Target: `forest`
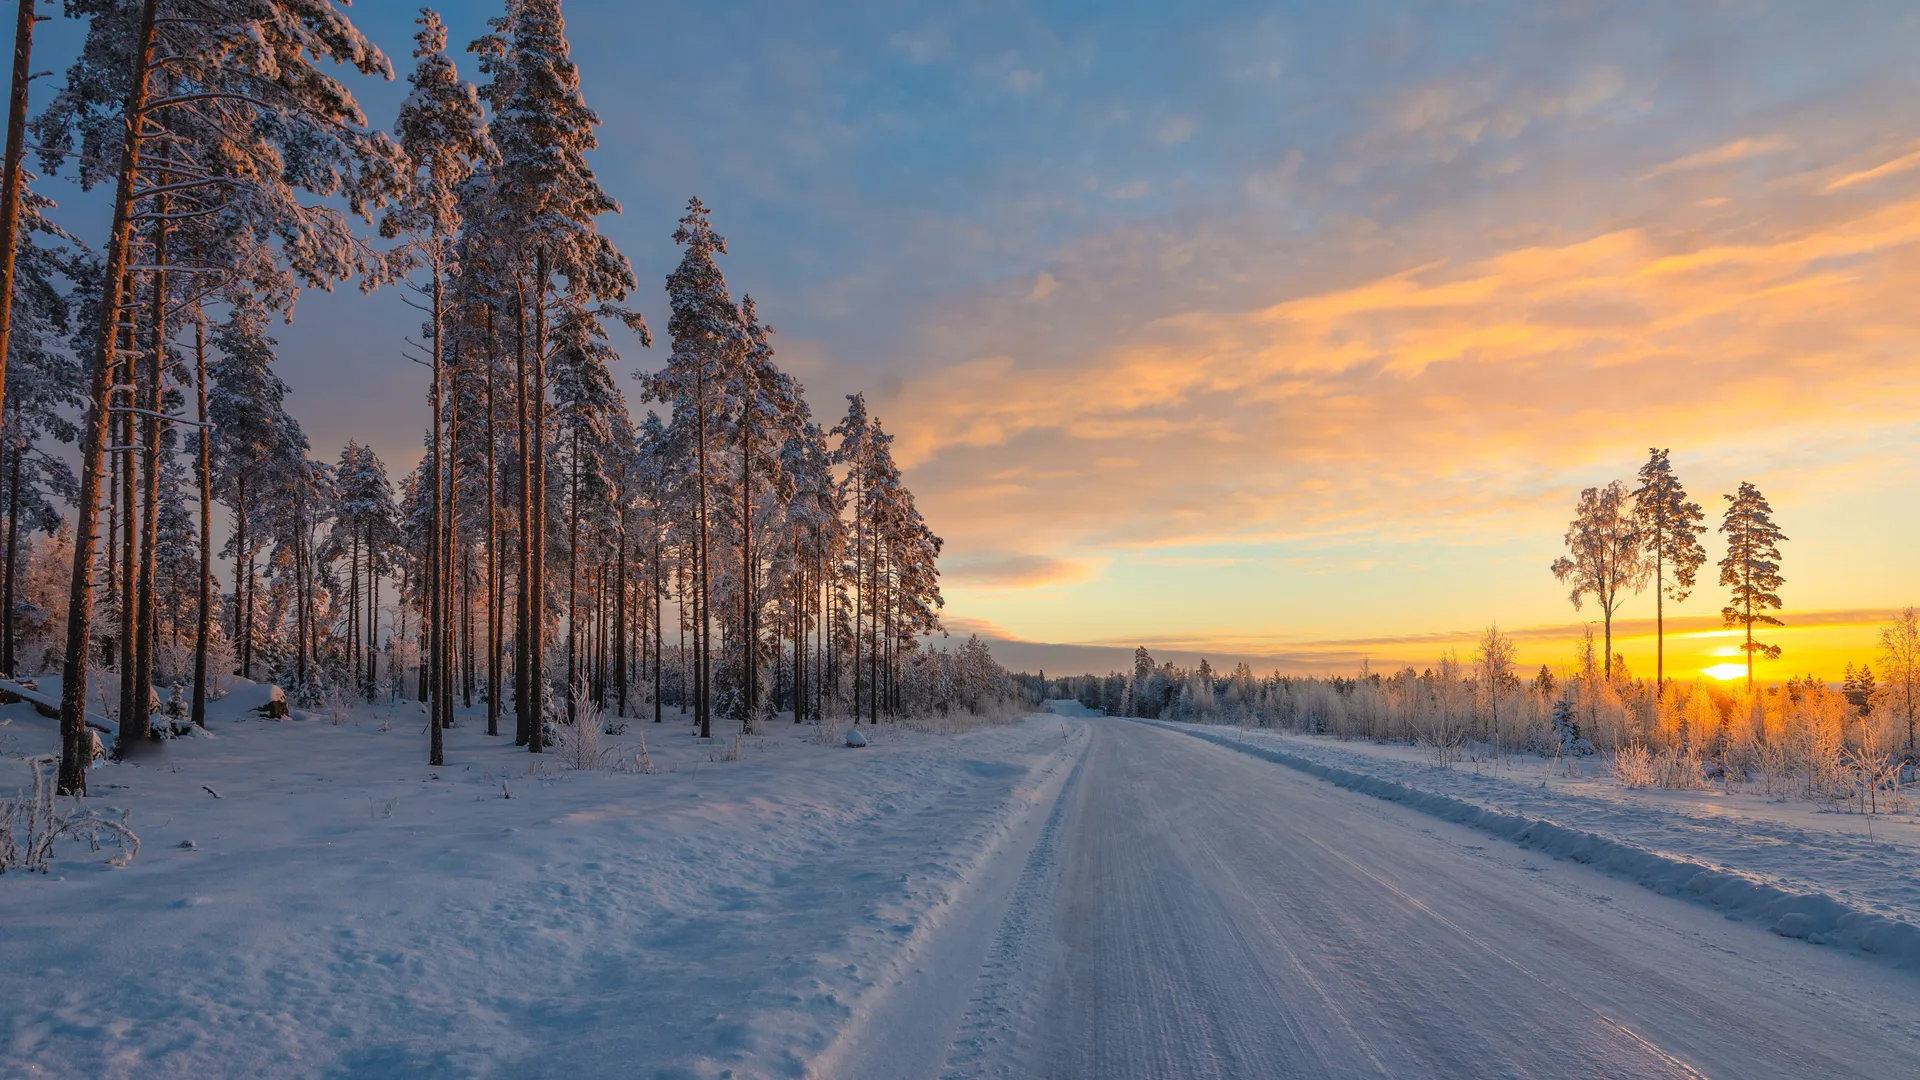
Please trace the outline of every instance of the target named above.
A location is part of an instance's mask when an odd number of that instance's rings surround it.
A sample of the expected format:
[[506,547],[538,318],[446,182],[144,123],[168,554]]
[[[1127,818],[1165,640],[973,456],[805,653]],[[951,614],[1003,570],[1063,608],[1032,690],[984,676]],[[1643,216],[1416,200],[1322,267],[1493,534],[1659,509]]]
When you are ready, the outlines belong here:
[[[708,206],[693,197],[670,235],[680,260],[665,282],[671,313],[660,355],[623,387],[614,365],[654,347],[653,328],[624,302],[641,287],[631,264],[595,223],[620,208],[588,165],[600,119],[583,97],[557,0],[513,0],[465,50],[480,82],[465,81],[439,16],[422,8],[404,103],[388,129],[372,125],[336,71],[394,79],[394,63],[333,4],[277,0],[71,0],[65,15],[85,20],[84,45],[41,111],[28,115],[35,3],[20,5],[0,218],[0,350],[4,359],[0,666],[26,690],[59,679],[60,793],[84,795],[90,763],[199,723],[232,676],[280,685],[295,708],[412,699],[426,706],[426,760],[444,762],[443,731],[483,706],[486,731],[540,753],[577,714],[690,719],[702,737],[827,716],[864,719],[997,708],[1009,685],[978,640],[951,652],[927,644],[940,630],[939,539],[904,484],[882,422],[856,392],[836,418],[817,418],[750,295],[735,297],[720,264],[729,250]],[[329,455],[309,445],[277,369],[276,322],[290,322],[300,293],[343,283],[404,291],[421,324],[393,353],[421,366],[421,462],[398,478],[361,439]],[[104,236],[82,236],[32,184],[48,175],[109,195],[112,221]]]
[[[1677,479],[1667,450],[1654,448],[1637,475],[1638,487],[1619,481],[1582,490],[1564,540],[1568,551],[1549,567],[1577,611],[1591,601],[1601,625],[1585,624],[1570,664],[1520,671],[1515,641],[1496,626],[1487,626],[1466,658],[1450,648],[1431,666],[1383,672],[1364,664],[1353,676],[1258,675],[1244,661],[1229,672],[1216,671],[1203,657],[1192,669],[1155,661],[1147,647],[1137,648],[1132,672],[1063,677],[1015,676],[1035,696],[1070,698],[1111,715],[1225,724],[1421,746],[1434,766],[1499,762],[1514,752],[1550,758],[1577,772],[1581,758],[1595,757],[1626,786],[1690,790],[1721,784],[1875,812],[1903,804],[1902,789],[1920,781],[1915,738],[1920,722],[1920,608],[1905,608],[1880,630],[1878,655],[1848,665],[1838,686],[1807,673],[1767,686],[1755,681],[1754,661],[1782,659],[1782,647],[1753,636],[1780,625],[1783,534],[1763,493],[1750,482],[1725,495],[1720,530],[1727,542],[1718,580],[1728,595],[1719,615],[1723,629],[1739,631],[1744,679],[1675,679],[1666,673],[1665,604],[1688,599],[1707,556],[1699,541],[1706,513]],[[1625,600],[1650,588],[1656,603],[1655,672],[1638,678],[1613,648],[1613,619]]]

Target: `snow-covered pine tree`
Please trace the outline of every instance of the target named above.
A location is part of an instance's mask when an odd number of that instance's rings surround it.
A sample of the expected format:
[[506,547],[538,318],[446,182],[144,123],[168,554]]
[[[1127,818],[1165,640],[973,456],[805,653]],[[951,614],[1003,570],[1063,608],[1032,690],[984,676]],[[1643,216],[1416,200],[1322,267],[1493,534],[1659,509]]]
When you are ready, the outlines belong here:
[[594,223],[602,213],[617,213],[620,207],[600,186],[585,158],[595,147],[599,118],[580,93],[578,68],[572,62],[559,0],[515,0],[504,17],[493,21],[494,31],[473,45],[490,80],[480,92],[493,108],[491,131],[502,160],[492,172],[491,215],[484,227],[512,253],[517,317],[530,321],[529,333],[520,334],[523,350],[531,353],[531,384],[519,388],[525,415],[520,534],[524,537],[520,624],[516,637],[516,674],[520,736],[534,753],[542,749],[537,730],[539,704],[547,692],[544,664],[547,551],[547,366],[554,354],[555,329],[583,317],[614,317],[626,322],[647,343],[646,327],[637,314],[612,306],[635,287],[630,265]]
[[1703,507],[1690,499],[1671,467],[1666,449],[1652,448],[1647,462],[1639,470],[1640,487],[1634,491],[1634,512],[1645,556],[1650,557],[1656,593],[1656,687],[1664,686],[1664,598],[1684,601],[1690,593],[1698,569],[1707,558],[1697,536],[1705,532]]
[[1772,509],[1758,487],[1742,481],[1735,493],[1723,496],[1727,504],[1719,530],[1726,536],[1727,551],[1720,563],[1720,584],[1731,588],[1730,603],[1722,609],[1723,627],[1744,629],[1748,693],[1753,689],[1753,664],[1756,653],[1767,659],[1779,659],[1781,646],[1754,641],[1753,626],[1783,626],[1781,620],[1767,613],[1782,606],[1778,591],[1784,583],[1779,564],[1779,542],[1788,539],[1772,519]]
[[414,55],[420,61],[408,79],[413,89],[402,104],[395,129],[410,166],[408,190],[383,219],[380,229],[385,237],[411,236],[399,253],[403,270],[424,269],[429,281],[418,289],[425,294],[431,428],[427,493],[431,509],[425,539],[427,550],[423,579],[428,597],[423,624],[429,638],[425,656],[431,693],[429,763],[444,765],[442,730],[452,722],[451,632],[452,574],[443,551],[452,522],[445,511],[447,459],[443,430],[447,344],[447,277],[454,272],[463,209],[462,190],[480,164],[492,162],[496,156],[474,86],[460,79],[446,51],[446,30],[436,12],[422,7]]
[[[22,530],[52,531],[61,516],[53,501],[73,499],[77,480],[64,457],[51,452],[46,442],[73,443],[78,433],[69,416],[79,404],[79,369],[64,345],[77,323],[75,307],[83,318],[91,314],[84,285],[95,265],[87,253],[36,243],[36,234],[73,242],[44,215],[52,203],[23,187],[15,213],[21,228],[12,277],[5,406],[0,409],[0,496],[6,524],[4,555],[0,557],[0,610],[6,622],[0,633],[0,669],[17,675],[16,626],[17,578],[26,554],[22,546]],[[62,291],[62,278],[76,284],[70,292]]]
[[[38,20],[34,0],[18,0],[4,159],[0,166],[0,418],[5,416],[7,372],[11,342],[16,265],[21,227],[20,204],[27,177],[24,164],[29,82],[31,78],[32,34]],[[11,671],[10,658],[0,659]],[[8,577],[13,573],[9,562]]]
[[728,481],[717,450],[722,443],[727,372],[744,352],[741,318],[715,257],[726,253],[726,240],[711,228],[708,208],[695,196],[672,238],[685,249],[680,262],[668,279],[672,352],[665,368],[642,376],[647,398],[670,405],[672,439],[690,474],[686,479],[692,504],[690,570],[693,641],[693,699],[695,718],[703,738],[711,736],[711,630],[713,506]]
[[392,488],[382,463],[372,449],[351,441],[344,447],[334,468],[332,527],[320,555],[324,561],[346,560],[345,657],[354,682],[370,701],[375,701],[379,644],[378,582],[392,570],[392,550],[401,542]]
[[[101,310],[90,355],[89,403],[83,427],[79,507],[62,706],[63,751],[59,788],[83,793],[86,744],[82,720],[98,507],[111,409],[112,369],[122,354],[122,324],[128,346],[136,339],[138,308],[131,301],[131,254],[146,235],[156,257],[147,270],[154,278],[148,333],[161,353],[168,315],[164,240],[175,223],[202,210],[259,237],[271,236],[276,257],[307,283],[322,284],[370,267],[368,252],[346,226],[346,215],[328,205],[303,206],[296,191],[339,197],[349,213],[364,214],[400,187],[399,153],[389,140],[369,130],[347,88],[317,66],[324,58],[392,77],[385,59],[328,0],[200,0],[160,20],[161,0],[74,0],[69,10],[89,18],[88,37],[55,102],[36,124],[44,160],[57,163],[79,136],[78,173],[83,187],[114,177],[113,220],[106,249]],[[123,742],[141,736],[138,716],[121,728]],[[158,380],[150,376],[149,401],[159,392]],[[149,446],[157,425],[147,424]]]

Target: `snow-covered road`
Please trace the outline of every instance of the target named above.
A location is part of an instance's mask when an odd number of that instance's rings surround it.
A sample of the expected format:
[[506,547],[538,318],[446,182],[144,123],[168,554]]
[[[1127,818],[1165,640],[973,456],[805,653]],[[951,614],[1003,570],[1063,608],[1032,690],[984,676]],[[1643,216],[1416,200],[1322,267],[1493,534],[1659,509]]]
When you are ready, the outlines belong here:
[[1095,720],[1087,754],[1028,860],[952,1045],[946,1076],[1147,1077],[1913,1077],[1920,1065],[1920,981],[1868,958],[1794,941],[1628,884],[1188,736],[1121,720]]

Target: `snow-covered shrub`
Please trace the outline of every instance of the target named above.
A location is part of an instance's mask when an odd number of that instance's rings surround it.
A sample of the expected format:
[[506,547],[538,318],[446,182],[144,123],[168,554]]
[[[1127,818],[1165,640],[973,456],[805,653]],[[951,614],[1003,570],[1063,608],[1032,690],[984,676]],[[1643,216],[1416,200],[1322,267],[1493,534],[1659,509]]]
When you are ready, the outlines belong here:
[[[29,790],[0,801],[0,874],[12,869],[47,874],[51,862],[54,842],[62,837],[87,841],[91,851],[99,852],[104,842],[111,842],[118,850],[107,864],[123,868],[138,854],[140,842],[130,826],[130,811],[84,807],[77,798],[72,812],[60,813],[54,795],[54,773],[59,759],[48,754],[28,760],[33,779]],[[118,813],[118,820],[105,815]]]
[[831,713],[817,716],[813,721],[811,741],[820,745],[834,745],[839,741],[840,725],[840,718]]
[[744,747],[744,732],[737,732],[732,740],[720,747],[709,752],[709,760],[716,762],[733,762],[741,759]]
[[1666,747],[1660,750],[1654,760],[1655,781],[1659,787],[1671,790],[1699,790],[1707,787],[1705,764],[1697,748]]
[[613,755],[613,749],[603,744],[605,717],[600,707],[584,689],[580,688],[576,691],[575,715],[573,724],[555,724],[557,748],[563,765],[573,771],[595,771],[605,768]]
[[1637,789],[1655,787],[1658,781],[1653,754],[1644,744],[1634,743],[1614,753],[1609,760],[1609,770],[1615,779],[1625,787]]

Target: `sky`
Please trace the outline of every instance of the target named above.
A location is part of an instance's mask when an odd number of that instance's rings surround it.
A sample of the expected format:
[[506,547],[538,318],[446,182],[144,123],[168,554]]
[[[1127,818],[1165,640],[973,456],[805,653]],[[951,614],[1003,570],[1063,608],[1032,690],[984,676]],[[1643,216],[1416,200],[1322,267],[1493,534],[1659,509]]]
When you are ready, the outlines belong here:
[[[642,4],[573,0],[564,7],[586,97],[604,121],[593,164],[624,212],[602,221],[643,282],[633,302],[662,331],[674,219],[697,193],[731,246],[723,269],[777,330],[778,355],[826,417],[861,389],[889,430],[923,513],[946,542],[943,584],[950,630],[988,635],[1005,663],[1063,671],[1126,667],[1137,643],[1165,657],[1319,673],[1430,664],[1494,623],[1517,638],[1521,665],[1567,665],[1593,604],[1576,610],[1550,572],[1580,489],[1631,475],[1660,446],[1712,523],[1739,481],[1758,484],[1785,532],[1782,656],[1759,674],[1838,677],[1844,663],[1872,658],[1878,625],[1920,596],[1915,559],[1920,317],[1920,9],[1908,4],[1353,1],[1347,4],[906,2]],[[350,287],[305,297],[280,338],[292,405],[323,457],[352,437],[374,444],[396,473],[419,455],[425,378],[400,352],[417,319],[391,290],[368,297]],[[1707,535],[1709,563],[1688,600],[1668,603],[1668,674],[1686,677],[1739,659],[1719,625],[1718,534]],[[406,72],[413,5],[365,0],[352,15]],[[1652,671],[1652,591],[1623,605],[1615,644],[1636,674]],[[373,123],[389,126],[405,84],[352,79]],[[459,1],[442,9],[456,43],[477,37],[498,3]],[[76,36],[56,21],[41,34],[51,68]],[[665,358],[626,339],[623,368],[647,371]]]

